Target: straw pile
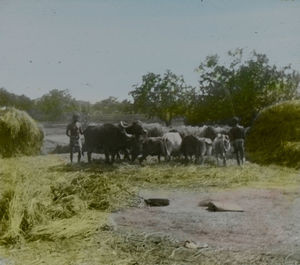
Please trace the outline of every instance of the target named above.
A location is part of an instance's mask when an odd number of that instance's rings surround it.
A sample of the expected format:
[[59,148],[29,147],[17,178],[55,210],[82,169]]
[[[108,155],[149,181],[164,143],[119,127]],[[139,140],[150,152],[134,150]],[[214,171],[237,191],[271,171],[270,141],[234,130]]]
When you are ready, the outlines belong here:
[[41,129],[37,124],[26,112],[18,110],[14,108],[6,108],[0,111],[0,155],[4,157],[10,157],[20,155],[33,155],[39,153],[41,147],[43,142],[43,133]]
[[300,168],[300,100],[295,100],[293,101],[288,101],[274,105],[263,110],[258,116],[246,140],[246,148],[250,159],[255,162],[262,164],[276,164],[289,167]]

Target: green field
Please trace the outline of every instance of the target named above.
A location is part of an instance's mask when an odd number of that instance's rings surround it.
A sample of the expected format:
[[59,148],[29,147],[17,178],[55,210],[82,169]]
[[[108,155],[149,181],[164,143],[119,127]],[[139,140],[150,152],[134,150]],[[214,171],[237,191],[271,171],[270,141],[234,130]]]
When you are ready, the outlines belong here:
[[[188,250],[181,254],[179,259],[172,254],[178,246],[170,239],[147,237],[134,233],[127,235],[113,231],[107,221],[110,213],[121,208],[137,205],[141,200],[137,196],[140,189],[145,188],[181,189],[185,190],[204,191],[235,189],[240,187],[267,188],[292,190],[300,186],[299,172],[293,169],[276,166],[261,166],[247,162],[243,168],[235,166],[221,167],[210,166],[184,165],[175,162],[158,164],[150,163],[143,166],[121,163],[110,166],[102,164],[93,164],[69,165],[66,156],[47,155],[43,156],[0,159],[0,211],[1,215],[0,230],[1,245],[0,250],[0,257],[5,258],[17,264],[129,264],[200,264],[194,261],[198,259],[205,264],[223,264],[219,261],[236,259],[241,253],[221,251],[217,253],[210,250],[198,256]],[[270,257],[258,255],[245,259],[243,264],[273,264],[268,262]],[[266,263],[259,263],[260,259]]]

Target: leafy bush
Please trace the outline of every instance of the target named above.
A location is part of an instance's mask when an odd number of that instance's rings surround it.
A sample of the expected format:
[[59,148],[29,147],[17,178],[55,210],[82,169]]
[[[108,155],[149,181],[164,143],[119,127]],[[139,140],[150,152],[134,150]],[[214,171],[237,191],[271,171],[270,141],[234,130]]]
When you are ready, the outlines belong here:
[[273,163],[286,166],[298,168],[300,167],[300,100],[294,100],[292,101],[287,101],[268,107],[261,112],[256,119],[246,140],[246,146],[250,159],[261,164],[269,164]]
[[196,70],[199,74],[199,88],[188,93],[189,109],[185,116],[188,124],[196,124],[227,119],[234,116],[240,116],[243,126],[249,126],[259,111],[271,105],[287,100],[292,100],[299,99],[299,93],[298,89],[300,81],[300,74],[289,66],[279,67],[270,63],[268,58],[265,54],[261,54],[254,51],[247,56],[245,56],[243,49],[237,49],[234,51],[229,51],[227,63],[223,64],[218,55],[207,56],[205,61],[201,63]]
[[9,157],[19,155],[33,155],[39,152],[43,142],[43,131],[38,125],[26,112],[18,110],[14,108],[7,108],[0,111],[0,154],[4,157]]

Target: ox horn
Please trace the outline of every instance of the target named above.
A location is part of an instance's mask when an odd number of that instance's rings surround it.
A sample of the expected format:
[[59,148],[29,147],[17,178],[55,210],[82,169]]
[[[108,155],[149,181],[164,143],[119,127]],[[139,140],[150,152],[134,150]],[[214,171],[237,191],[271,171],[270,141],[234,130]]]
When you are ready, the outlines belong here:
[[130,134],[128,134],[124,129],[124,133],[127,138],[130,139],[134,138],[134,135]]
[[120,126],[123,128],[127,128],[130,126],[128,125],[123,121],[120,121]]

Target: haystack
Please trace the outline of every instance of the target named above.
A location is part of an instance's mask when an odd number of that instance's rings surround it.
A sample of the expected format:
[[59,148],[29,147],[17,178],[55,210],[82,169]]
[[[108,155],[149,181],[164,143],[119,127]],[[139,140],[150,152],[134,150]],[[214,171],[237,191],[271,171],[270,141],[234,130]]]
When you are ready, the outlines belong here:
[[20,155],[33,155],[39,153],[41,147],[43,142],[43,131],[38,125],[26,112],[18,110],[14,108],[6,108],[1,110],[0,111],[0,156],[6,157],[10,157]]
[[296,168],[300,168],[300,100],[294,100],[292,101],[286,101],[269,107],[263,110],[258,116],[246,139],[246,149],[250,160],[262,164],[276,164]]

